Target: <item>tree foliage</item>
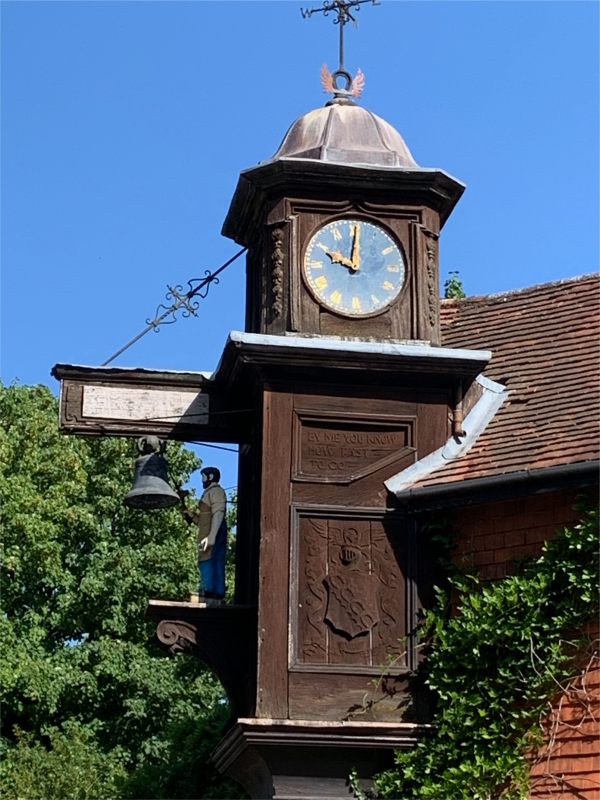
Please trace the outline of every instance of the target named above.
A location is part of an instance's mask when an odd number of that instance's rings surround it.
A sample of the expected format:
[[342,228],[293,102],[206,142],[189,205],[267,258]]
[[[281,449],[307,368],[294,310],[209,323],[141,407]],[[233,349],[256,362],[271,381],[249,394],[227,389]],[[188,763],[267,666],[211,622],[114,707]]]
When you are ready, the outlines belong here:
[[[438,607],[427,616],[427,633],[431,639],[427,682],[437,699],[433,735],[420,741],[414,750],[396,754],[396,768],[378,776],[378,797],[405,800],[516,800],[528,796],[528,753],[539,738],[539,720],[547,705],[574,670],[575,659],[584,642],[572,640],[573,634],[598,612],[599,559],[598,554],[598,510],[594,508],[585,510],[580,523],[559,532],[556,538],[546,544],[540,557],[523,569],[522,573],[482,587],[475,576],[453,577],[450,594],[438,589]],[[457,597],[457,613],[449,618],[450,597]]]
[[[229,796],[206,762],[228,713],[221,687],[195,658],[168,658],[155,644],[154,624],[143,616],[149,598],[184,599],[196,585],[194,531],[185,524],[176,508],[145,513],[125,508],[121,499],[131,485],[135,449],[128,439],[68,437],[57,432],[57,402],[47,387],[0,386],[0,494],[3,503],[4,551],[1,570],[3,611],[0,623],[3,655],[0,668],[3,708],[3,796],[9,798],[75,798]],[[171,442],[167,453],[173,479],[183,484],[199,463],[194,454]]]
[[464,299],[466,296],[462,281],[457,270],[453,270],[448,273],[448,277],[444,284],[444,299]]

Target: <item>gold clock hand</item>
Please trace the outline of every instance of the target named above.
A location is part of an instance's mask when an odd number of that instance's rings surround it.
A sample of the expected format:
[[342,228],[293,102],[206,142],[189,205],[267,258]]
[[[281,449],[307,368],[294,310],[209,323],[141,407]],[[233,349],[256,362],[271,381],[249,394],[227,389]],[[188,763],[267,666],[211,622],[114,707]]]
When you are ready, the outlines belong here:
[[352,260],[342,255],[340,251],[335,251],[325,250],[326,254],[329,256],[333,263],[339,263],[343,265],[348,267],[353,268],[353,264]]
[[361,260],[360,255],[360,234],[361,228],[359,224],[354,225],[354,234],[353,241],[351,262],[350,266],[353,271],[357,271],[360,267]]

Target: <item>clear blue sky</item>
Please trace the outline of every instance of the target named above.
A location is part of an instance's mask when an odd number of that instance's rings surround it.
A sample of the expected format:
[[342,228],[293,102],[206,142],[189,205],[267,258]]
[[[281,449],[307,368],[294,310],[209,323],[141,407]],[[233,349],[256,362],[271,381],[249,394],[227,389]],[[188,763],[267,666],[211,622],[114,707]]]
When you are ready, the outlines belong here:
[[[2,2],[2,380],[56,385],[49,372],[55,362],[98,365],[140,330],[164,297],[166,283],[182,283],[218,266],[238,248],[219,234],[240,171],[272,156],[292,120],[327,101],[318,80],[322,62],[337,66],[337,27],[320,15],[303,21],[299,10],[308,0],[192,2],[19,2]],[[346,65],[367,75],[363,104],[399,129],[420,166],[443,168],[467,184],[467,190],[441,235],[442,278],[457,268],[469,294],[497,292],[596,271],[598,264],[598,51],[599,7],[597,2],[382,1],[380,7],[363,6],[358,30],[348,28]],[[117,365],[172,369],[213,370],[229,330],[243,328],[244,283],[242,261],[230,268],[202,305],[199,316],[151,333],[118,360]],[[222,457],[203,452],[204,460],[219,462]]]

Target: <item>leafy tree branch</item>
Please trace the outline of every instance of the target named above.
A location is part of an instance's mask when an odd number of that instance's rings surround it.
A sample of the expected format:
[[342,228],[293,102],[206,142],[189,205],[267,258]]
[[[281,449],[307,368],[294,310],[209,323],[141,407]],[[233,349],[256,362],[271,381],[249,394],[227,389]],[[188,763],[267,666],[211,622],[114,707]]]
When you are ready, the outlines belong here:
[[[128,439],[67,437],[57,431],[57,401],[46,387],[0,386],[0,492],[3,510],[4,550],[0,573],[3,607],[0,624],[3,658],[0,664],[0,681],[3,712],[1,781],[3,797],[58,799],[224,797],[230,791],[207,762],[229,713],[222,688],[196,659],[185,656],[170,659],[155,644],[154,625],[143,616],[149,598],[185,599],[197,583],[194,535],[175,508],[148,513],[127,509],[121,500],[131,485],[136,451]],[[177,443],[169,443],[168,456],[172,475],[182,484],[199,464],[194,454]]]

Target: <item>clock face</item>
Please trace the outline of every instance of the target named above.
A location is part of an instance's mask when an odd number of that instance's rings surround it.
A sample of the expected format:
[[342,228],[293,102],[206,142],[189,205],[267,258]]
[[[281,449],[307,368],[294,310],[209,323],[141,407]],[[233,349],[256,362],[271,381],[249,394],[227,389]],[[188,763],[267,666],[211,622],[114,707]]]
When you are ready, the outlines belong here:
[[316,301],[339,314],[352,317],[364,317],[376,314],[388,307],[398,296],[404,283],[406,271],[404,258],[398,245],[382,226],[359,219],[346,218],[331,222],[319,229],[309,241],[304,258],[303,271],[305,279]]

